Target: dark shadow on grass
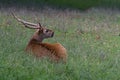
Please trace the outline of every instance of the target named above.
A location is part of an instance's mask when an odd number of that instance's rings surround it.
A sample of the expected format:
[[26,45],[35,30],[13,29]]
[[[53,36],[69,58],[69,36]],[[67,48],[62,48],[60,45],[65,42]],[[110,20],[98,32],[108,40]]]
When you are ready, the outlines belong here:
[[0,8],[6,8],[13,7],[20,8],[35,9],[42,9],[47,6],[48,7],[60,9],[67,9],[65,8],[70,9],[75,9],[86,10],[90,8],[95,6],[97,3],[97,1],[95,0],[89,1],[91,0],[84,0],[86,1],[80,0],[1,0],[0,3]]

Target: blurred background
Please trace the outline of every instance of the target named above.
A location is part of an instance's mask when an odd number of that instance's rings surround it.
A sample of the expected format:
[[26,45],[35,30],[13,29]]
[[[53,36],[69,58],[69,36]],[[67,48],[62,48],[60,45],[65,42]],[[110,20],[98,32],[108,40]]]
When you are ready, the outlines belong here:
[[59,8],[66,9],[66,8],[75,9],[86,10],[92,7],[96,7],[111,8],[118,8],[119,10],[120,6],[120,0],[0,0],[0,7],[4,7],[8,8],[9,7],[15,7],[13,6],[18,7],[26,7],[30,9],[42,8],[46,6],[49,7],[55,8]]

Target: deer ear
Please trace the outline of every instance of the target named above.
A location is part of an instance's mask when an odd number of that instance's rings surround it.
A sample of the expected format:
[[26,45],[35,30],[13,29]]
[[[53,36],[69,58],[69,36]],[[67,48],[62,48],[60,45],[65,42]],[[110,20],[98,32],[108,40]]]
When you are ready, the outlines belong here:
[[41,31],[42,27],[40,23],[39,23],[35,26],[39,28],[37,29],[40,29]]
[[43,29],[43,28],[39,22],[37,25],[39,27],[39,31],[40,33]]

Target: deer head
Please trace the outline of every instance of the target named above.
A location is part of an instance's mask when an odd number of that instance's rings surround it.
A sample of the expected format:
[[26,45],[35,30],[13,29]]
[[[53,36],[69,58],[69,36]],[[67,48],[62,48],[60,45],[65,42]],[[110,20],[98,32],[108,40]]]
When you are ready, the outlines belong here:
[[42,40],[46,38],[50,38],[54,36],[54,31],[53,31],[42,26],[41,25],[40,23],[37,24],[25,21],[21,19],[14,15],[14,13],[12,13],[13,17],[19,22],[23,24],[26,28],[35,29],[37,29],[32,38],[33,39],[37,41],[42,42]]

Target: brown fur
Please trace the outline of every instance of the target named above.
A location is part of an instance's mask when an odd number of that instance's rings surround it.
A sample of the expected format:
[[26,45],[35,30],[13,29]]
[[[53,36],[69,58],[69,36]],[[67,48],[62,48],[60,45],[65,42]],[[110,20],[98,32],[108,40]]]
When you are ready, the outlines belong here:
[[38,41],[38,35],[39,37],[38,32],[40,32],[39,35],[41,33],[42,35],[42,31],[40,31],[38,30],[33,36],[32,38],[29,42],[26,48],[27,53],[28,52],[32,52],[36,57],[46,57],[46,56],[50,58],[54,61],[57,62],[61,60],[63,60],[65,63],[67,58],[67,53],[65,48],[59,43],[49,44],[51,43],[43,43],[42,41]]

